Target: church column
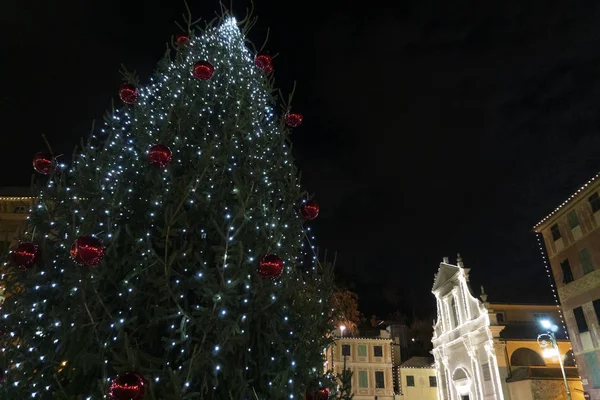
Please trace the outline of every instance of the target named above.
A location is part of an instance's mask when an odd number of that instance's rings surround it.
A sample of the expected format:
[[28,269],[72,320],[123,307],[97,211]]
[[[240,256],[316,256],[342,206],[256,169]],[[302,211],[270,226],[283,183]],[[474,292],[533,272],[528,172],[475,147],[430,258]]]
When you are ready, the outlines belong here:
[[499,370],[495,353],[495,345],[488,343],[485,347],[487,354],[490,371],[494,393],[494,398],[497,400],[504,400],[503,390],[500,377]]
[[465,344],[469,356],[471,360],[472,378],[472,390],[475,394],[475,400],[480,399],[484,400],[484,395],[482,385],[483,380],[481,374],[477,357],[477,349],[473,348],[469,340]]
[[438,400],[445,400],[444,395],[444,393],[446,389],[445,387],[446,383],[444,377],[445,371],[442,369],[444,368],[441,363],[437,360],[437,356],[436,358],[435,365],[436,372],[436,376],[438,387],[438,391],[437,389],[438,397],[437,395]]
[[454,387],[452,379],[448,361],[448,357],[444,355],[442,359],[444,366],[446,379],[447,397],[447,398],[443,400],[458,400],[457,397],[456,391]]

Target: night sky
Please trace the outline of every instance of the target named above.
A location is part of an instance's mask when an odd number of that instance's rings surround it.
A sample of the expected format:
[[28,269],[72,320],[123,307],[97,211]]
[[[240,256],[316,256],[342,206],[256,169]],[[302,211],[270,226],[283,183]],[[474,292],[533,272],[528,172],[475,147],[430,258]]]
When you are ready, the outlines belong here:
[[[432,279],[443,256],[462,254],[477,293],[483,283],[492,302],[549,302],[553,301],[532,226],[598,171],[600,88],[600,2],[584,0],[568,5],[564,2],[508,0],[503,2],[411,0],[386,8],[384,2],[363,2],[361,6],[345,1],[255,1],[258,23],[249,36],[260,47],[270,27],[270,39],[265,49],[275,55],[276,84],[286,93],[298,82],[293,108],[305,114],[305,123],[293,132],[294,154],[301,169],[303,186],[317,197],[322,212],[314,226],[319,247],[338,252],[338,272],[342,281],[353,282],[363,313],[383,316],[396,309],[423,317],[433,313]],[[65,0],[58,2],[8,2],[2,6],[2,101],[3,143],[0,185],[29,186],[32,154],[45,148],[40,134],[46,134],[56,154],[69,155],[118,94],[120,64],[137,71],[145,84],[171,36],[180,32],[173,21],[182,21],[183,2],[170,0]],[[211,20],[219,8],[217,1],[189,0],[195,16]],[[234,1],[234,14],[241,19],[248,2]]]

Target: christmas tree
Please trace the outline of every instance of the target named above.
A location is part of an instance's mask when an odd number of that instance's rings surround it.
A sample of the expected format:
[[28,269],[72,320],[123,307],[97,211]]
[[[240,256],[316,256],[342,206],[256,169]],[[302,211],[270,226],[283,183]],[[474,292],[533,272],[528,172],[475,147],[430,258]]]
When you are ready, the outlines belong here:
[[254,20],[247,18],[241,23],[226,15],[218,21],[177,36],[148,84],[143,86],[129,73],[118,94],[123,104],[109,113],[101,130],[93,133],[70,167],[61,167],[53,155],[36,154],[34,168],[49,178],[31,212],[28,229],[10,255],[2,276],[8,295],[3,308],[1,399],[86,399],[269,399],[304,398],[306,393],[325,393],[323,349],[327,346],[332,270],[317,261],[303,224],[318,215],[318,205],[301,190],[288,139],[292,129],[300,125],[303,116],[292,112],[288,104],[276,107],[270,56],[250,51],[244,34]]

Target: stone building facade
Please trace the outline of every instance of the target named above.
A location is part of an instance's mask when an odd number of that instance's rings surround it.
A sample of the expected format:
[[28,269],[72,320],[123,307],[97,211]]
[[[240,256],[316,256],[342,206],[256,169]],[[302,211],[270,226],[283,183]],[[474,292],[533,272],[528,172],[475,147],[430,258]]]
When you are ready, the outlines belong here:
[[393,372],[393,357],[392,340],[388,331],[382,329],[377,337],[361,337],[345,336],[338,329],[333,346],[328,349],[325,370],[331,369],[336,373],[342,373],[345,359],[347,368],[353,371],[352,386],[355,400],[373,400],[376,395],[378,400],[391,400],[395,398]]
[[585,390],[592,399],[600,399],[600,174],[598,174],[541,221],[534,228],[545,245],[544,261],[552,274],[564,314],[564,319],[572,344],[574,353]]

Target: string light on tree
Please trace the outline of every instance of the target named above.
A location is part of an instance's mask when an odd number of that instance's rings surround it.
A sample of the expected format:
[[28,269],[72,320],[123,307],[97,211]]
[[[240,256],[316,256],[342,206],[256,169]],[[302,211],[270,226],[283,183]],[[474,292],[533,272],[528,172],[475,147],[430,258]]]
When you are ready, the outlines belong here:
[[[136,98],[124,96],[122,107],[112,111],[72,164],[51,178],[34,203],[22,241],[36,240],[41,249],[39,267],[22,274],[27,289],[20,291],[9,280],[2,323],[19,338],[7,346],[2,356],[12,367],[0,392],[8,400],[30,397],[34,387],[40,399],[56,393],[69,398],[116,398],[126,389],[147,398],[202,397],[208,400],[228,398],[303,398],[308,382],[323,378],[322,350],[329,343],[328,298],[333,283],[329,264],[320,264],[296,206],[305,195],[298,183],[282,109],[273,103],[273,79],[266,79],[236,20],[229,17],[202,30],[189,29],[188,41],[172,40],[173,52],[160,63],[155,74],[147,79],[124,73],[126,82],[147,82],[134,87]],[[139,384],[140,375],[121,375],[120,371],[142,371],[148,379]],[[314,262],[310,268],[296,268],[308,257]]]

